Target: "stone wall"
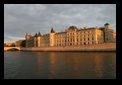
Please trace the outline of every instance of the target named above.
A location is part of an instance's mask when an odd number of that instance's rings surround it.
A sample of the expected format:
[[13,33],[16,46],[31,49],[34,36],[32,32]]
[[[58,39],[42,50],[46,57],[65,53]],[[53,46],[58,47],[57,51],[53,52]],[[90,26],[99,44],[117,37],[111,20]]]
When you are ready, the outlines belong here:
[[55,47],[57,46],[53,47],[35,47],[21,48],[22,51],[116,51],[116,43],[106,43],[102,44],[93,44],[95,45],[91,44],[93,45],[88,45],[74,46],[61,46]]

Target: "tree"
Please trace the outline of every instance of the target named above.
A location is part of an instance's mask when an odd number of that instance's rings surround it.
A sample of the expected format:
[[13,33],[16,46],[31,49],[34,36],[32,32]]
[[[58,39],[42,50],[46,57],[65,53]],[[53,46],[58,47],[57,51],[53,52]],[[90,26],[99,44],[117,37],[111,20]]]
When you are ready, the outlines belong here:
[[21,43],[21,47],[25,47],[26,43],[26,40],[23,40]]

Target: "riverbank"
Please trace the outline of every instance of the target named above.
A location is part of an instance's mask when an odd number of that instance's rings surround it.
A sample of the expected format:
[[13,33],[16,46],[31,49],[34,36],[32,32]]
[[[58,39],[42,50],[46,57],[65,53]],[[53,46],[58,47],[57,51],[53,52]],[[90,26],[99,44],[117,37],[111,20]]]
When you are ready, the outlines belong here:
[[105,43],[103,44],[96,44],[88,45],[74,46],[65,46],[55,47],[57,46],[51,47],[30,47],[26,48],[28,47],[24,48],[20,48],[20,51],[85,51],[83,52],[87,51],[85,52],[89,51],[93,52],[91,51],[116,51],[116,43]]

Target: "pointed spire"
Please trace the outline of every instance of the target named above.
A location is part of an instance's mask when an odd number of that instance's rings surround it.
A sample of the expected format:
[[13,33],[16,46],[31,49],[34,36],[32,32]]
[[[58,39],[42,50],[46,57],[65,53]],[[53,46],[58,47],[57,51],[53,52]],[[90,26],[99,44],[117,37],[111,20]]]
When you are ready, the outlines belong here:
[[37,33],[36,32],[34,37],[37,37]]
[[42,33],[38,32],[38,36],[41,36],[41,34]]
[[55,33],[54,29],[53,31],[53,26],[51,29],[51,33]]

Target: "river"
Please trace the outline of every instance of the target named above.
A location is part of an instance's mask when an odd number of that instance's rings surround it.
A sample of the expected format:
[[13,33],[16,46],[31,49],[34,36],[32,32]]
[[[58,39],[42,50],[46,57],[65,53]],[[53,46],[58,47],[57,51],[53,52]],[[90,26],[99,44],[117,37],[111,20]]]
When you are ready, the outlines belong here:
[[116,79],[116,52],[32,52],[14,51],[6,51],[8,52],[4,52],[4,79]]

